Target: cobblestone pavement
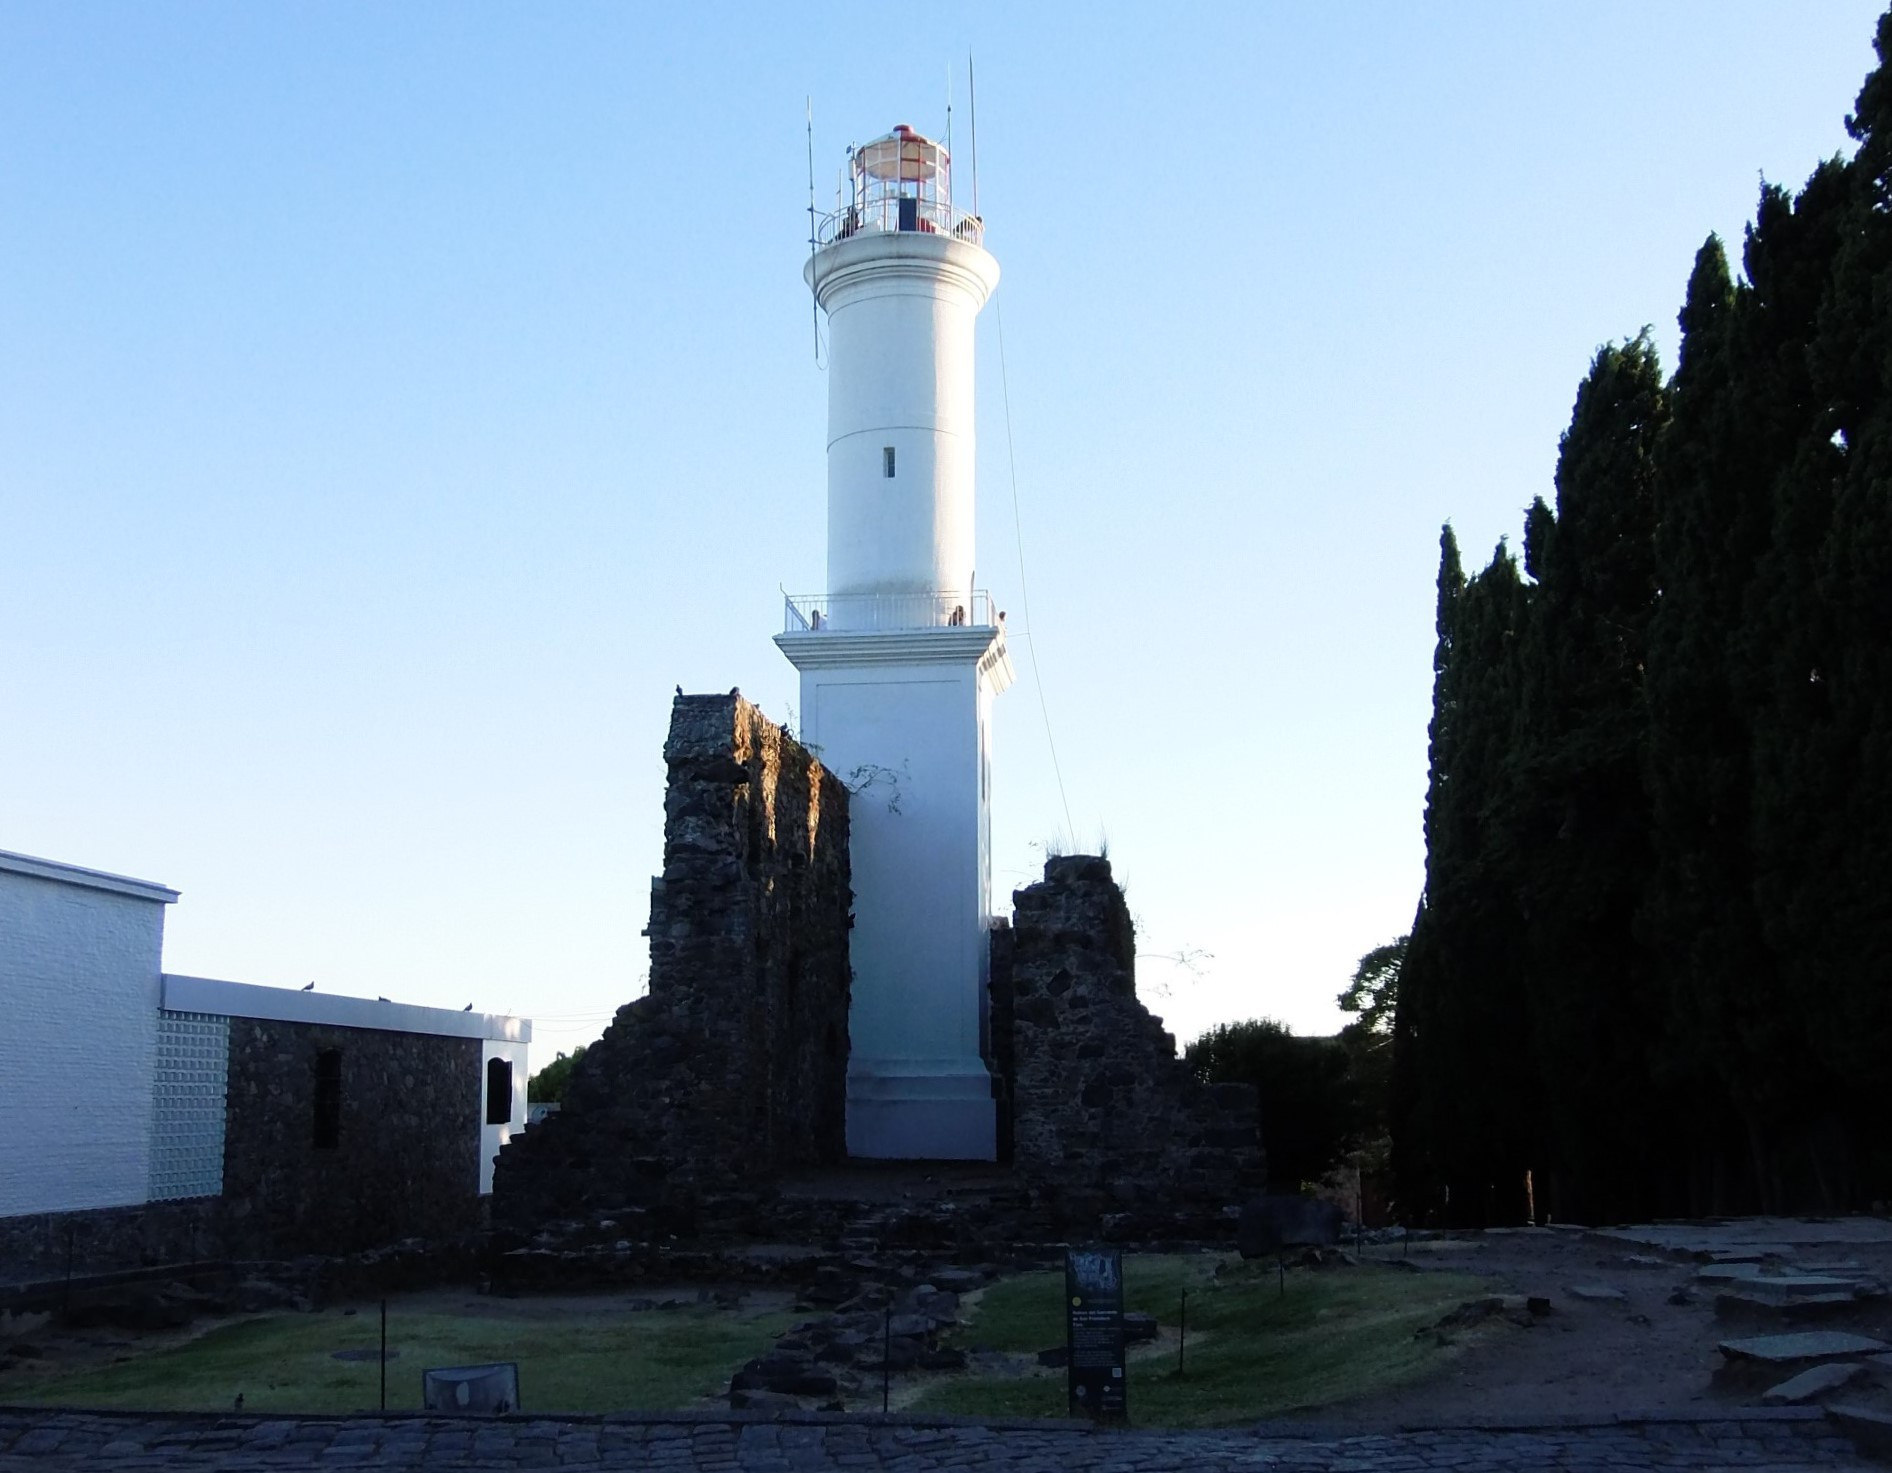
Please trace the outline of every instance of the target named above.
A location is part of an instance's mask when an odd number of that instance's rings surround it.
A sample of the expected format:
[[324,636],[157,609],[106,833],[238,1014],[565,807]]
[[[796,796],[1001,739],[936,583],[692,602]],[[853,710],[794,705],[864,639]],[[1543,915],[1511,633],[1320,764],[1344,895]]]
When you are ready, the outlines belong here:
[[1185,1432],[1096,1429],[1059,1423],[814,1415],[778,1419],[677,1415],[451,1420],[418,1415],[375,1417],[144,1416],[0,1409],[0,1473],[135,1473],[211,1468],[226,1473],[365,1467],[380,1470],[672,1470],[676,1473],[791,1473],[822,1468],[904,1473],[965,1469],[1010,1473],[1057,1473],[1077,1469],[1116,1473],[1232,1473],[1271,1469],[1287,1473],[1427,1473],[1435,1468],[1487,1473],[1552,1470],[1861,1469],[1871,1467],[1817,1412],[1737,1412],[1722,1420],[1655,1418],[1575,1425],[1493,1426],[1373,1433],[1276,1424],[1248,1430]]

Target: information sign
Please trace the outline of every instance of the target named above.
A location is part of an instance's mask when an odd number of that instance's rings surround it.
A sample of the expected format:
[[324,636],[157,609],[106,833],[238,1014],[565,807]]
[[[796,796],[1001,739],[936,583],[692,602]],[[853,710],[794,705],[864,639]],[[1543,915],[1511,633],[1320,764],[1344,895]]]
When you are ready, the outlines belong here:
[[1114,1249],[1066,1250],[1066,1291],[1069,1405],[1071,1413],[1099,1420],[1124,1420],[1127,1414],[1123,1312],[1122,1254]]

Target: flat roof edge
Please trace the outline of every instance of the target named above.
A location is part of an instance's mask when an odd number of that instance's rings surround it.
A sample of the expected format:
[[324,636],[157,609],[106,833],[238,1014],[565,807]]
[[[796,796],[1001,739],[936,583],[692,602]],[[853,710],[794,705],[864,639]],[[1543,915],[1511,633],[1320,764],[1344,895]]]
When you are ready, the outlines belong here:
[[162,1009],[173,1012],[189,1012],[256,1019],[507,1042],[530,1043],[531,1020],[508,1015],[451,1010],[419,1005],[165,973],[162,978]]
[[176,902],[180,892],[157,883],[0,849],[0,870],[75,886],[122,894],[164,904]]

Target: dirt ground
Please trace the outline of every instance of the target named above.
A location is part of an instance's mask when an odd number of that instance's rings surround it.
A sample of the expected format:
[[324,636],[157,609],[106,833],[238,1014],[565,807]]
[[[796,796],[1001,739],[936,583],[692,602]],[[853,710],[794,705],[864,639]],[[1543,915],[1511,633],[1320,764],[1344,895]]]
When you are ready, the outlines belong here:
[[[1840,1268],[1850,1276],[1892,1284],[1892,1220],[1847,1218],[1824,1221],[1762,1219],[1593,1230],[1542,1228],[1462,1234],[1414,1244],[1367,1244],[1363,1256],[1380,1260],[1403,1258],[1427,1270],[1448,1270],[1486,1277],[1494,1293],[1548,1297],[1551,1311],[1516,1324],[1498,1315],[1467,1331],[1446,1330],[1454,1355],[1438,1377],[1361,1402],[1325,1408],[1310,1417],[1379,1425],[1538,1415],[1600,1416],[1633,1412],[1707,1412],[1721,1406],[1758,1405],[1762,1388],[1719,1384],[1719,1342],[1802,1327],[1717,1319],[1717,1285],[1696,1279],[1712,1255],[1757,1255],[1764,1270]],[[1816,1328],[1835,1328],[1892,1342],[1892,1298],[1880,1297]],[[1848,1387],[1844,1401],[1888,1405],[1884,1373]],[[1580,1298],[1572,1288],[1620,1290],[1622,1300]]]

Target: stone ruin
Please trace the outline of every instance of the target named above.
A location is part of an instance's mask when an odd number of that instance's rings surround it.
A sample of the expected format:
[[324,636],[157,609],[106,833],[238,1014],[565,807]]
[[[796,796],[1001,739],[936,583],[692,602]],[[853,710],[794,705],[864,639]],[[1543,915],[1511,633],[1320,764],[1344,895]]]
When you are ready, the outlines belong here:
[[[1255,1094],[1251,1087],[1201,1085],[1176,1056],[1175,1040],[1135,996],[1134,925],[1105,858],[1054,857],[1042,881],[1015,893],[1016,921],[992,931],[991,1061],[1001,1105],[1001,1161],[976,1191],[942,1188],[933,1204],[872,1205],[845,1176],[814,1196],[778,1191],[786,1177],[844,1163],[849,992],[848,791],[810,753],[734,693],[677,697],[668,742],[664,872],[652,885],[650,994],[626,1006],[573,1070],[562,1110],[513,1139],[498,1158],[493,1201],[499,1252],[516,1275],[606,1281],[642,1275],[638,1255],[669,1233],[705,1241],[799,1241],[967,1252],[994,1241],[1049,1243],[1062,1238],[1233,1240],[1240,1203],[1264,1183]],[[957,1180],[945,1168],[920,1179]],[[550,1239],[577,1251],[552,1254]]]
[[1043,1200],[1054,1221],[1080,1232],[1114,1216],[1122,1229],[1138,1218],[1149,1224],[1214,1220],[1266,1184],[1255,1093],[1251,1086],[1201,1084],[1176,1055],[1175,1039],[1136,997],[1134,923],[1106,858],[1068,855],[1047,860],[1044,880],[1015,892],[1013,925],[994,932],[992,981],[995,1048],[1008,1083],[1012,1165]]
[[795,1168],[843,1159],[850,980],[847,943],[851,902],[846,789],[813,756],[734,692],[727,696],[678,696],[664,753],[668,772],[663,873],[651,883],[649,994],[625,1006],[573,1069],[563,1109],[512,1140],[500,1155],[494,1185],[495,1220],[520,1227],[597,1212],[655,1212],[653,1227],[687,1227],[690,1210],[703,1196]]

